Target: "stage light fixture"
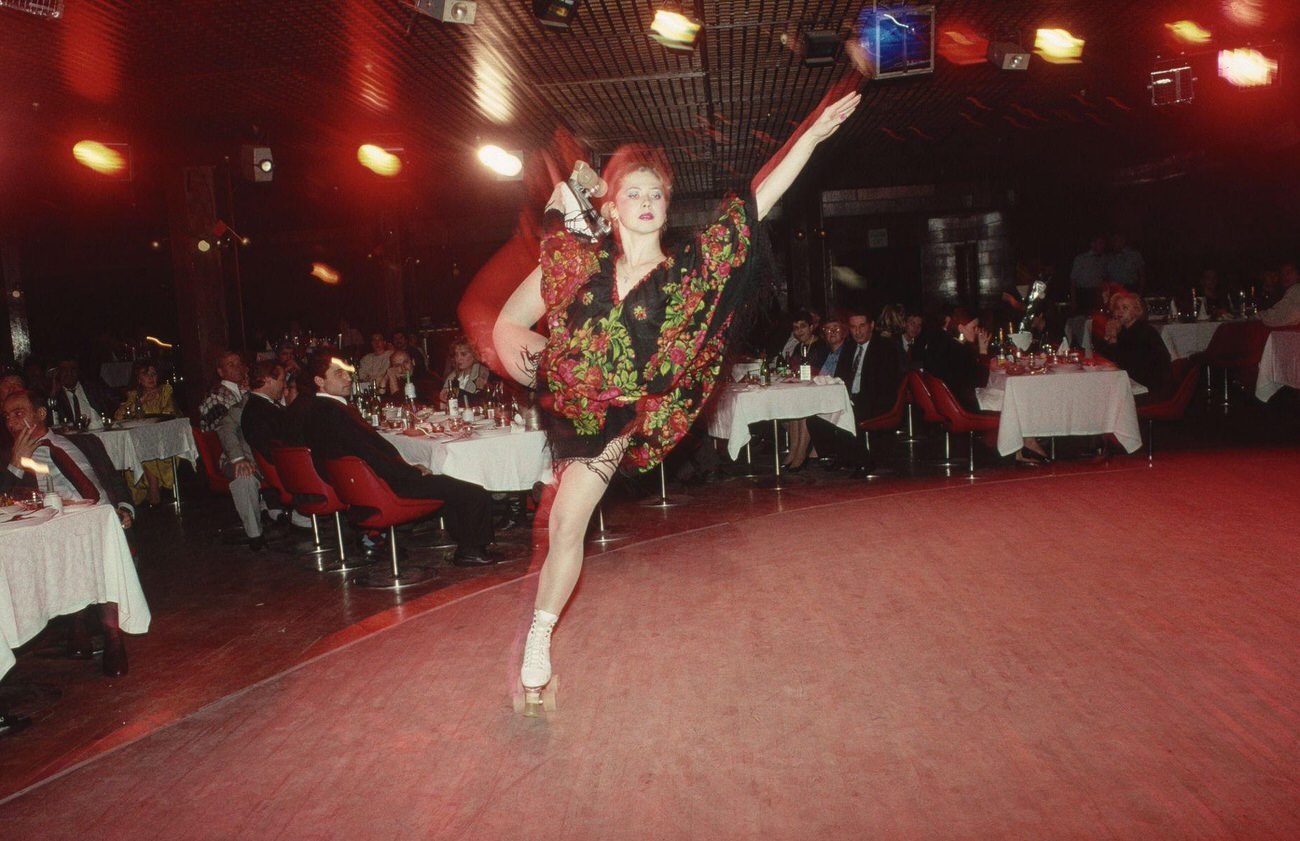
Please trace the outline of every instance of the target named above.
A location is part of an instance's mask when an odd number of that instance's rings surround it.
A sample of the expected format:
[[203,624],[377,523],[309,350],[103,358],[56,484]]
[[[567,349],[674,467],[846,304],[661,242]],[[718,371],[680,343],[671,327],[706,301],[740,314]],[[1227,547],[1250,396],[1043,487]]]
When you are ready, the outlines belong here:
[[376,174],[389,179],[398,176],[404,167],[401,155],[405,150],[400,147],[388,147],[375,144],[363,144],[358,148],[357,157],[359,163]]
[[1059,64],[1069,64],[1080,63],[1085,41],[1076,37],[1067,30],[1059,28],[1040,28],[1036,32],[1034,51],[1047,62]]
[[903,3],[886,4],[878,2],[863,9],[858,17],[855,29],[854,56],[866,64],[860,70],[877,78],[901,77],[933,73],[935,45],[933,39],[935,10],[933,5],[914,6]]
[[838,33],[830,30],[807,30],[802,35],[802,45],[803,49],[802,62],[807,68],[832,66],[838,59],[843,43]]
[[1153,106],[1165,106],[1191,103],[1194,98],[1194,78],[1191,67],[1185,62],[1155,68],[1151,73],[1149,86]]
[[1026,71],[1029,65],[1031,54],[1018,44],[1007,41],[989,43],[987,54],[987,60],[994,65],[1004,70]]
[[475,23],[477,3],[470,0],[414,0],[412,7],[418,12],[442,22],[471,25]]
[[488,144],[481,147],[477,153],[479,161],[499,176],[505,179],[514,179],[520,176],[522,172],[522,152],[509,152],[495,144]]
[[534,0],[533,5],[534,15],[543,26],[558,29],[568,29],[576,17],[579,0]]
[[1218,75],[1229,83],[1239,87],[1257,87],[1270,85],[1275,81],[1278,69],[1278,62],[1266,56],[1258,50],[1247,48],[1223,50],[1218,53]]
[[256,183],[270,182],[273,178],[274,164],[272,153],[269,147],[247,144],[243,144],[240,151],[240,173],[245,180]]
[[657,42],[669,49],[686,52],[694,51],[701,26],[701,23],[675,11],[663,10],[656,10],[655,15],[650,27],[650,37]]

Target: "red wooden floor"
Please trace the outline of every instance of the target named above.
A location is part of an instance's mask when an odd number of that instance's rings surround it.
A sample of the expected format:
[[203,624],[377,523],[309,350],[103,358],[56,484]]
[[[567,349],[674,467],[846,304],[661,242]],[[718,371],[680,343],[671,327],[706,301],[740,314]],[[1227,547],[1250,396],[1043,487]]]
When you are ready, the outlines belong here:
[[777,495],[735,480],[697,491],[697,504],[658,512],[623,498],[610,507],[610,525],[637,534],[626,546],[594,556],[554,639],[561,709],[547,720],[522,720],[510,708],[510,688],[535,580],[522,562],[477,575],[444,568],[445,586],[395,598],[301,571],[285,555],[233,555],[199,539],[225,512],[198,512],[176,528],[201,552],[150,556],[142,573],[157,617],[151,634],[133,641],[133,673],[115,682],[94,676],[93,664],[23,657],[12,683],[57,686],[64,695],[39,711],[32,730],[0,742],[5,783],[13,790],[82,757],[90,758],[0,805],[5,837],[370,838],[1292,838],[1300,820],[1300,598],[1294,535],[1296,449],[1172,453],[1151,468],[1134,456],[1034,472],[991,470],[976,482],[938,477],[863,484],[821,479]]

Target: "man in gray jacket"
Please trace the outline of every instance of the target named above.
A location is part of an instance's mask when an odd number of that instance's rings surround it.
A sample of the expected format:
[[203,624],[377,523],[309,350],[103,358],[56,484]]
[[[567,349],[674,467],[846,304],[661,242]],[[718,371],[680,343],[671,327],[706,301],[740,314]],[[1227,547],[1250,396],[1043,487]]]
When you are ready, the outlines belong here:
[[261,517],[262,501],[260,493],[261,482],[251,448],[245,439],[241,427],[241,417],[247,398],[248,370],[240,354],[233,351],[225,351],[218,356],[216,370],[219,380],[202,400],[199,410],[199,426],[202,431],[215,433],[220,440],[222,451],[220,470],[230,482],[230,493],[247,537],[247,543],[255,552],[265,546]]

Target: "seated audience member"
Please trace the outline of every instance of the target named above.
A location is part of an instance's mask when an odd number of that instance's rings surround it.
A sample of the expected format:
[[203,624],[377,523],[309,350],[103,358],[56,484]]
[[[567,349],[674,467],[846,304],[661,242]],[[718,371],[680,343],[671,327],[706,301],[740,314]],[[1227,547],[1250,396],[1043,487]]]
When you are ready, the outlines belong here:
[[[1265,269],[1260,275],[1258,292],[1255,298],[1255,304],[1260,311],[1270,308],[1279,301],[1283,293],[1283,289],[1280,272],[1275,269]],[[30,382],[31,376],[29,361],[28,368],[28,376]]]
[[298,386],[298,377],[301,372],[286,372],[284,393],[281,401],[287,409],[295,403],[300,393]]
[[[180,414],[175,404],[172,387],[169,382],[161,381],[157,366],[152,360],[138,360],[133,367],[133,380],[136,388],[129,390],[114,415],[116,420],[123,420],[129,413],[140,416],[176,417]],[[131,490],[134,503],[138,505],[146,501],[151,505],[159,505],[161,501],[160,493],[163,488],[174,492],[175,477],[170,459],[155,459],[142,462],[144,475],[137,478]]]
[[1091,330],[1091,347],[1097,347],[1104,341],[1106,328],[1111,319],[1111,301],[1116,293],[1123,291],[1124,287],[1117,283],[1105,282],[1101,288],[1101,306],[1094,311],[1090,316],[1087,329]]
[[247,368],[238,352],[228,351],[219,355],[216,369],[219,380],[202,400],[199,409],[199,426],[202,431],[216,433],[221,443],[222,451],[219,469],[230,482],[231,497],[247,538],[247,545],[256,552],[265,546],[261,520],[262,498],[260,488],[261,482],[251,450],[241,429],[242,414],[246,403]]
[[412,376],[422,378],[427,375],[429,369],[423,353],[417,343],[415,334],[404,330],[398,330],[393,333],[392,344],[394,351],[406,351],[412,363]]
[[281,402],[284,395],[287,376],[286,370],[278,360],[260,360],[256,365],[250,378],[250,388],[240,418],[240,427],[245,440],[252,450],[270,462],[273,447],[285,437],[285,409]]
[[1210,267],[1202,273],[1198,290],[1199,295],[1204,297],[1204,305],[1205,311],[1210,318],[1216,319],[1221,318],[1229,312],[1232,307],[1230,293],[1227,283],[1220,278],[1218,271]]
[[976,320],[957,321],[964,311],[952,309],[941,315],[937,325],[927,332],[923,346],[923,367],[926,372],[941,380],[947,385],[961,405],[969,411],[980,411],[975,390],[987,381],[988,348],[991,336]]
[[459,544],[452,562],[461,566],[479,566],[495,563],[500,557],[487,547],[493,540],[491,497],[482,487],[447,476],[434,474],[428,468],[407,463],[390,442],[362,421],[347,402],[353,387],[350,367],[326,351],[316,353],[309,359],[302,384],[306,405],[301,416],[303,443],[310,448],[318,470],[323,477],[328,477],[327,461],[349,455],[361,457],[398,497],[442,500],[447,529]]
[[[887,412],[895,402],[902,377],[902,362],[897,343],[881,339],[873,339],[874,322],[871,316],[863,312],[851,312],[847,318],[850,335],[842,347],[835,373],[844,383],[854,409],[855,420],[859,421]],[[837,466],[851,469],[854,478],[866,478],[872,469],[868,452],[856,433],[847,432],[819,417],[807,418],[809,432],[818,453],[822,455],[833,453]]]
[[[4,402],[9,395],[27,389],[21,375],[15,374],[6,374],[0,377],[0,412],[2,412]],[[0,453],[7,453],[13,442],[6,425],[0,424]]]
[[55,390],[54,395],[59,416],[65,423],[75,423],[81,417],[88,417],[90,427],[99,428],[104,417],[111,417],[117,405],[109,390],[95,379],[81,378],[78,360],[71,358],[66,358],[59,361],[55,375]]
[[903,328],[899,338],[899,344],[904,370],[916,370],[922,367],[924,346],[921,338],[923,334],[924,316],[918,312],[910,311],[904,317]]
[[[834,376],[845,343],[843,325],[838,316],[832,316],[820,325],[821,341],[826,346],[819,366],[813,368],[813,376]],[[802,469],[810,452],[811,438],[805,417],[781,422],[786,431],[789,444],[787,453],[782,463],[786,469],[796,472]]]
[[1275,304],[1259,313],[1260,318],[1264,325],[1275,328],[1281,327],[1300,326],[1300,284],[1298,280],[1296,264],[1292,261],[1281,265],[1279,275],[1281,295]]
[[795,312],[792,317],[790,336],[786,339],[780,352],[783,358],[789,359],[800,344],[812,343],[815,339],[820,326],[820,315],[814,311],[807,309],[802,309]]
[[340,338],[340,346],[344,353],[355,358],[355,354],[360,354],[365,343],[364,338],[360,331],[351,325],[346,318],[340,318],[338,322],[338,334]]
[[484,389],[489,379],[489,371],[477,358],[468,340],[460,338],[450,344],[449,353],[452,369],[445,381],[439,397],[440,402],[446,403],[452,383],[456,382],[462,395],[474,395]]
[[[360,382],[369,383],[382,382],[390,363],[391,349],[382,333],[376,332],[371,335],[370,343],[371,351],[360,359],[357,369],[357,377]],[[305,384],[300,382],[300,388]]]
[[798,373],[800,367],[805,364],[809,365],[814,374],[820,370],[824,363],[827,354],[829,350],[827,344],[820,336],[820,321],[816,323],[810,323],[807,329],[799,329],[798,334],[798,340],[785,358],[791,370]]
[[904,331],[905,327],[905,313],[902,305],[890,304],[883,307],[876,323],[875,334],[879,337],[897,341]]
[[284,369],[286,373],[293,373],[298,371],[301,367],[297,357],[297,353],[295,345],[291,342],[286,341],[279,344],[277,351],[277,361]]
[[1096,350],[1129,374],[1130,379],[1146,387],[1150,392],[1137,398],[1138,404],[1162,400],[1169,392],[1172,372],[1169,351],[1158,331],[1146,321],[1144,307],[1140,297],[1130,292],[1120,292],[1112,297],[1112,319],[1108,322],[1103,343]]
[[407,350],[395,349],[390,359],[390,365],[386,373],[382,392],[385,397],[400,403],[405,397],[405,387],[409,377],[414,378],[414,362]]
[[[49,484],[58,495],[66,499],[89,499],[99,504],[114,506],[123,529],[131,528],[135,512],[122,474],[115,469],[101,441],[93,435],[64,435],[51,431],[47,424],[47,410],[44,398],[29,391],[18,391],[6,397],[3,406],[6,427],[13,441],[6,470],[0,472],[0,491],[11,492],[24,489],[43,492]],[[45,467],[49,477],[40,477],[22,464],[25,458]]]

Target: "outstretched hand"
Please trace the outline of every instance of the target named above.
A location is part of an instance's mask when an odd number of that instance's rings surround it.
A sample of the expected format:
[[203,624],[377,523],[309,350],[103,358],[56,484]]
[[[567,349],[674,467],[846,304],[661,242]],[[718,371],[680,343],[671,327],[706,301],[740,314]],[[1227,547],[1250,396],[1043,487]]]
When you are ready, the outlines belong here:
[[809,137],[818,143],[822,142],[836,131],[854,112],[860,103],[862,98],[861,94],[855,91],[828,105],[809,128],[807,133]]

